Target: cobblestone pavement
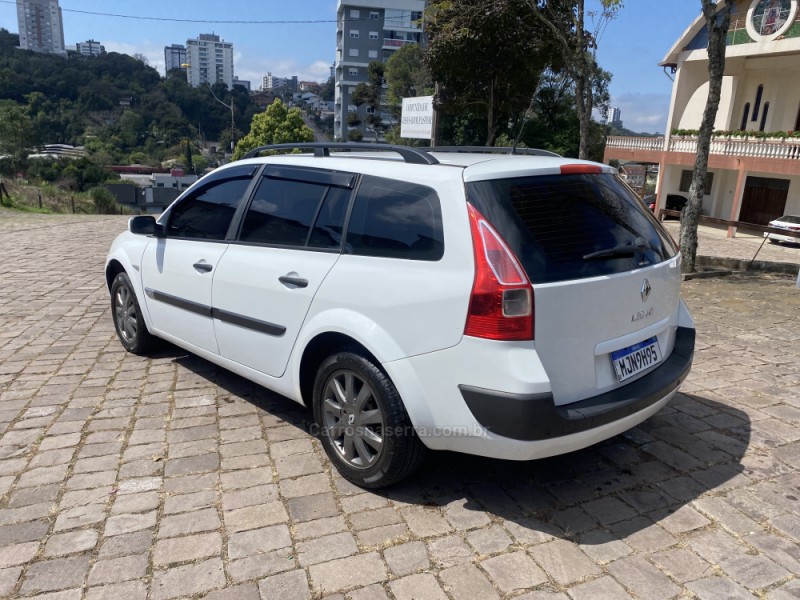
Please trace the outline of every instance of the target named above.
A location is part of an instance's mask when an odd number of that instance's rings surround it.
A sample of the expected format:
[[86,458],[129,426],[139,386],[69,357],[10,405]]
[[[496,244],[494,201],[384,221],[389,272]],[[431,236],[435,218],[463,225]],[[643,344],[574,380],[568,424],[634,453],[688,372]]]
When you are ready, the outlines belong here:
[[0,597],[34,597],[61,600],[206,598],[217,600],[328,598],[375,599],[543,599],[796,598],[800,593],[800,321],[800,293],[792,278],[738,277],[687,282],[683,290],[698,322],[698,353],[691,377],[676,401],[640,427],[601,445],[563,457],[527,463],[513,463],[442,453],[430,457],[416,478],[380,493],[364,492],[339,478],[306,428],[306,413],[294,404],[170,346],[149,360],[124,353],[114,336],[101,269],[109,242],[126,221],[118,217],[48,217],[3,213],[0,222]]
[[[738,232],[734,238],[727,238],[727,228],[701,225],[698,231],[699,238],[698,255],[725,258],[732,258],[749,261],[756,257],[756,261],[763,261],[794,264],[800,268],[800,243],[794,245],[782,244],[764,243],[763,235],[756,235]],[[679,239],[680,222],[676,220],[668,220],[663,223],[675,240]]]

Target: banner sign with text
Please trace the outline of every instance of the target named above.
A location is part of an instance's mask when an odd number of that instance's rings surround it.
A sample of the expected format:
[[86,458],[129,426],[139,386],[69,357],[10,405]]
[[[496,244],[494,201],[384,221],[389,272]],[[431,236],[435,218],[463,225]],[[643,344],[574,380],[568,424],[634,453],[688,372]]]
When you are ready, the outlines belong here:
[[426,97],[406,98],[402,99],[401,132],[401,138],[431,139],[433,133],[432,129],[433,123],[433,96],[424,96]]

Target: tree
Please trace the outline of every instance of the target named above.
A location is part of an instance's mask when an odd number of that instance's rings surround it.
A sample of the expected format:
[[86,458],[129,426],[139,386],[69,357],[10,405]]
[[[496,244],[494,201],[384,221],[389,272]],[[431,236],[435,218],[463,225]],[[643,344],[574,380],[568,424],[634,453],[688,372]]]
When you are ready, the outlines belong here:
[[727,35],[730,24],[733,2],[726,2],[723,7],[711,0],[701,0],[702,11],[708,32],[708,52],[709,91],[706,106],[698,136],[696,161],[689,193],[689,199],[683,210],[680,230],[681,268],[684,273],[694,273],[698,241],[697,233],[703,198],[710,150],[710,143],[720,99],[726,56]]
[[[595,55],[598,41],[607,25],[623,6],[623,0],[601,0],[601,11],[587,13],[585,9],[585,0],[528,0],[533,11],[538,19],[549,31],[562,53],[563,69],[574,79],[576,107],[580,128],[579,159],[589,158],[589,141],[591,134],[592,112],[595,106],[595,80],[601,76],[602,71],[597,64]],[[594,22],[594,29],[590,32],[585,25],[587,14]]]
[[528,0],[431,0],[426,11],[426,25],[429,38],[425,53],[425,61],[438,88],[435,105],[446,115],[483,114],[485,121],[485,145],[493,145],[495,139],[512,117],[524,111],[538,85],[540,76],[545,67],[558,61],[551,33],[532,13]]
[[22,107],[13,102],[1,102],[0,107],[0,156],[5,155],[10,157],[12,165],[12,170],[16,171],[23,166],[34,145],[32,122]]
[[389,107],[398,117],[400,113],[399,109],[403,98],[430,95],[434,93],[434,88],[430,73],[424,62],[424,53],[418,44],[406,44],[394,53],[386,62],[384,74],[387,87],[386,101]]
[[250,131],[236,144],[233,160],[238,160],[251,150],[259,146],[286,143],[312,142],[314,138],[313,132],[305,123],[302,118],[301,111],[297,108],[288,109],[281,100],[276,99],[265,111],[253,117]]
[[[383,92],[385,64],[379,61],[371,61],[368,66],[368,82],[359,83],[351,96],[351,101],[357,108],[366,105],[367,111],[365,119],[365,128],[374,132],[376,141],[379,139],[379,130],[382,124],[380,115],[383,102]],[[356,126],[357,124],[348,122],[349,125]]]

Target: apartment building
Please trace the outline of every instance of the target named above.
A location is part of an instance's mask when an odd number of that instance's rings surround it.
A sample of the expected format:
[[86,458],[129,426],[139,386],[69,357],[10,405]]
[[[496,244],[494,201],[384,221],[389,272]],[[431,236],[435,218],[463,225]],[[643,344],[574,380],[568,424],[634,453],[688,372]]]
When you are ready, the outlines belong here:
[[225,83],[231,90],[233,86],[234,76],[233,44],[220,39],[216,34],[200,34],[197,39],[187,39],[186,47],[187,80],[191,86],[196,87],[207,84]]
[[[421,20],[426,0],[338,0],[337,8],[336,59],[335,66],[335,102],[334,135],[337,140],[345,141],[351,138],[351,132],[358,130],[365,140],[375,139],[375,134],[367,131],[363,124],[366,116],[366,106],[358,107],[352,104],[350,98],[357,85],[368,80],[368,64],[373,61],[387,61],[393,53],[406,44],[422,42]],[[358,115],[359,125],[348,125],[348,116],[351,112]]]
[[76,49],[79,54],[86,56],[95,56],[106,53],[105,47],[97,41],[91,39],[84,42],[76,43]]
[[169,73],[171,70],[183,68],[183,65],[187,63],[187,51],[185,46],[181,44],[173,44],[164,48],[165,66],[165,74]]
[[37,52],[55,54],[63,56],[67,55],[64,40],[62,13],[57,0],[16,0],[19,31],[20,48]]

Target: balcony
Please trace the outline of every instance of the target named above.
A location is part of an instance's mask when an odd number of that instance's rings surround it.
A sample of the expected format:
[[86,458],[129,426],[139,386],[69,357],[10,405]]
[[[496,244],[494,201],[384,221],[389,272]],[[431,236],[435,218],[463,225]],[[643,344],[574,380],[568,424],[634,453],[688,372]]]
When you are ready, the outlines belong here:
[[[757,138],[717,136],[711,139],[710,154],[730,157],[745,158],[796,160],[800,160],[800,138]],[[609,136],[605,145],[610,149],[663,152],[665,148],[665,137],[637,137]],[[668,141],[667,152],[696,154],[698,144],[696,136],[671,136]]]
[[397,39],[391,38],[384,38],[383,43],[383,49],[396,49],[408,44],[417,43],[412,40]]

